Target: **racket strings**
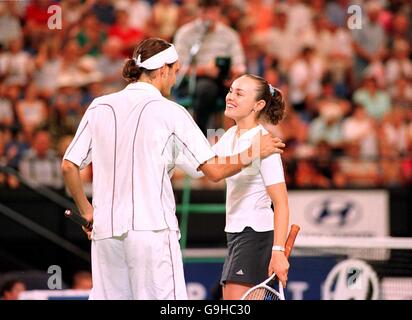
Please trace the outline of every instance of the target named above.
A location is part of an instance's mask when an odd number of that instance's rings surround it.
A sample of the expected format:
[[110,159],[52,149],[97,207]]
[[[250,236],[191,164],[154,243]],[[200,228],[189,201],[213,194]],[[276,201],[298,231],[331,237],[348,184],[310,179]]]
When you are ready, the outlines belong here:
[[248,294],[244,297],[244,300],[280,300],[279,296],[275,293],[267,289],[263,288],[257,288],[253,290]]

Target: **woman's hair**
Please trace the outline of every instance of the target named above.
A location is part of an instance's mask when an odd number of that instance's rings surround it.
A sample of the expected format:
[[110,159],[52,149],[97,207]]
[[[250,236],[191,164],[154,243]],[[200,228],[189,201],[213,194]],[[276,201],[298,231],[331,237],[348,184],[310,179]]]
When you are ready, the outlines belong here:
[[[122,74],[124,79],[129,82],[134,82],[138,81],[143,73],[149,75],[155,70],[148,70],[142,67],[138,67],[134,59],[141,55],[141,63],[148,59],[160,52],[165,50],[171,46],[171,44],[161,39],[157,38],[151,38],[143,41],[136,47],[133,54],[133,58],[127,60],[123,68]],[[167,66],[174,65],[171,64]]]
[[[266,102],[265,107],[261,110],[258,116],[261,119],[265,121],[275,125],[279,123],[284,117],[285,109],[285,102],[282,93],[279,89],[270,86],[270,85],[264,78],[254,75],[250,74],[246,74],[245,76],[254,80],[257,82],[257,86],[256,101],[263,100]],[[273,90],[273,95],[271,91],[271,90]]]

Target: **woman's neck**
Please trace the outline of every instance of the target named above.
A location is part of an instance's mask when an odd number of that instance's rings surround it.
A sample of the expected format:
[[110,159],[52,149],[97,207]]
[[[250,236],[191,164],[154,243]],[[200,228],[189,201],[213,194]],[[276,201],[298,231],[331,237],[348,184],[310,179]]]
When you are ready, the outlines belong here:
[[246,119],[243,119],[236,121],[237,129],[237,135],[239,136],[242,131],[247,131],[259,125],[258,121],[255,119],[250,119],[244,118]]

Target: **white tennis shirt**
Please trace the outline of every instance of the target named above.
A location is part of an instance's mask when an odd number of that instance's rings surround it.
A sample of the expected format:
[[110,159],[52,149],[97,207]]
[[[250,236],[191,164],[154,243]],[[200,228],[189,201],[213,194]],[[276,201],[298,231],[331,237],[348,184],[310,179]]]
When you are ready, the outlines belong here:
[[[271,200],[265,187],[285,181],[281,158],[279,154],[274,154],[260,161],[256,161],[250,166],[244,169],[239,173],[226,179],[227,188],[226,201],[226,221],[225,232],[241,232],[244,228],[248,226],[259,232],[274,230],[274,214],[271,208]],[[212,148],[218,156],[226,156],[236,154],[242,152],[251,146],[253,137],[261,130],[263,135],[269,132],[261,125],[242,133],[238,140],[236,134],[237,126],[230,127],[226,132]]]
[[66,151],[64,158],[74,163],[81,168],[93,162],[93,195],[94,219],[93,238],[97,240],[121,235],[130,230],[159,230],[168,229],[178,231],[178,223],[175,213],[175,201],[170,178],[174,168],[180,160],[186,167],[197,168],[201,164],[215,156],[207,140],[190,115],[183,107],[163,97],[155,87],[148,83],[139,82],[130,84],[119,92],[96,98],[85,112],[72,142]]

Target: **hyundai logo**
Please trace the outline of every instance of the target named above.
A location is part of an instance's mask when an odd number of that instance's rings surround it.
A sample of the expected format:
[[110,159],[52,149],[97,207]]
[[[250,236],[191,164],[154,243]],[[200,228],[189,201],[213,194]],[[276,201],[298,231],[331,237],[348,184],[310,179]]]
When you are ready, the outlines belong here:
[[351,226],[360,220],[361,214],[361,208],[354,200],[339,196],[328,196],[314,201],[307,206],[307,210],[305,212],[305,218],[313,224],[320,227],[331,228],[339,228]]

